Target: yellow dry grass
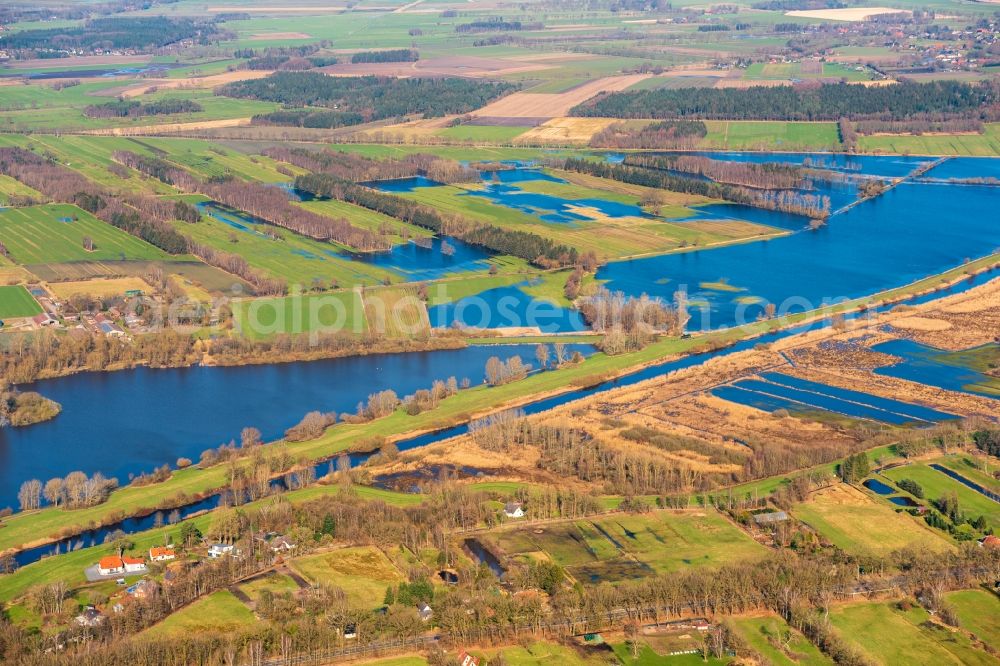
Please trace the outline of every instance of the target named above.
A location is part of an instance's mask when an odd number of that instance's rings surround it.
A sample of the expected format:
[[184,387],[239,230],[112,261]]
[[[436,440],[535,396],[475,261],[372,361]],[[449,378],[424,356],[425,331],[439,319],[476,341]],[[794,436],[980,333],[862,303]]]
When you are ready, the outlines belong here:
[[618,120],[606,118],[584,118],[562,117],[551,119],[540,125],[531,129],[517,138],[517,143],[528,143],[587,144],[595,134],[605,129]]
[[253,41],[288,39],[307,39],[312,37],[311,35],[301,32],[275,32],[271,33],[257,33],[248,38]]
[[489,104],[475,112],[473,115],[487,117],[510,117],[553,118],[568,115],[570,109],[602,92],[614,92],[623,90],[649,77],[649,73],[608,77],[592,81],[566,92],[550,94],[538,93],[514,93]]
[[48,288],[55,296],[65,299],[75,294],[84,294],[96,297],[107,297],[124,295],[127,290],[140,290],[147,293],[151,291],[150,285],[138,277],[124,277],[122,278],[113,278],[49,283]]
[[871,17],[887,14],[912,14],[907,10],[884,7],[853,7],[851,8],[812,10],[797,10],[786,12],[786,16],[791,16],[840,21],[863,21]]
[[729,88],[746,89],[754,87],[771,87],[788,86],[792,85],[792,81],[787,79],[773,79],[747,80],[727,78],[721,78],[713,84],[713,88]]
[[251,124],[251,117],[239,118],[166,124],[109,128],[88,131],[87,134],[103,136],[129,136],[172,133],[196,130],[224,128],[248,126]]
[[911,317],[903,317],[893,321],[893,327],[921,331],[936,331],[947,330],[953,327],[949,321],[939,319],[935,319],[924,317],[915,316]]
[[121,96],[128,98],[143,95],[152,88],[158,91],[168,89],[213,88],[230,82],[265,78],[274,72],[270,70],[238,70],[208,76],[173,79],[161,79],[151,80],[130,88],[121,91]]
[[0,266],[0,285],[16,285],[34,279],[34,276],[21,266]]

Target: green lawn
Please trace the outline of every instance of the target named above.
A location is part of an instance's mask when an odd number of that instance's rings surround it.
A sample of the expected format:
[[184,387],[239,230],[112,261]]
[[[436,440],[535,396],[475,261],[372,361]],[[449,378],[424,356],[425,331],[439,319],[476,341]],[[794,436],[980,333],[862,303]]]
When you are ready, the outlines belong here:
[[373,547],[351,547],[293,559],[290,563],[291,568],[305,578],[314,583],[329,584],[343,589],[349,602],[354,606],[371,609],[380,606],[387,588],[404,581],[404,577],[380,549]]
[[908,611],[901,611],[889,603],[864,603],[836,608],[830,615],[831,621],[848,643],[853,643],[878,665],[893,666],[900,664],[933,664],[937,666],[952,664],[965,666],[995,664],[995,659],[983,652],[972,647],[968,638],[959,633],[928,623],[929,615],[923,608],[915,607]]
[[220,590],[191,604],[172,614],[157,624],[143,632],[148,637],[167,638],[212,631],[231,632],[247,629],[258,623],[253,613],[228,590]]
[[983,589],[974,589],[953,592],[946,594],[946,600],[954,607],[962,628],[973,633],[981,640],[994,647],[1000,647],[1000,598],[995,594]]
[[775,666],[825,666],[834,663],[802,634],[790,627],[780,616],[774,615],[765,617],[741,618],[730,618],[729,623],[751,648],[764,657],[765,661]]
[[915,481],[922,487],[927,502],[938,499],[953,491],[958,498],[960,510],[973,519],[981,515],[986,517],[989,525],[995,528],[1000,527],[1000,504],[952,479],[944,473],[934,469],[925,464],[909,464],[886,471],[884,475],[896,482],[907,478]]
[[7,318],[29,317],[42,312],[42,308],[34,299],[24,286],[0,286],[0,319]]
[[[0,235],[12,258],[20,264],[43,264],[82,261],[164,259],[168,257],[163,251],[100,220],[78,207],[68,204],[46,204],[38,206],[0,211]],[[83,247],[83,239],[87,237],[93,241],[94,248],[91,252]]]
[[287,575],[272,571],[261,577],[246,583],[239,585],[240,590],[256,602],[265,590],[277,595],[289,592],[295,593],[300,587]]
[[506,647],[487,651],[475,650],[470,651],[473,655],[485,657],[490,664],[497,654],[502,654],[506,664],[513,666],[602,666],[608,663],[598,656],[589,656],[573,648],[563,645],[544,641],[540,641],[526,647],[522,646]]

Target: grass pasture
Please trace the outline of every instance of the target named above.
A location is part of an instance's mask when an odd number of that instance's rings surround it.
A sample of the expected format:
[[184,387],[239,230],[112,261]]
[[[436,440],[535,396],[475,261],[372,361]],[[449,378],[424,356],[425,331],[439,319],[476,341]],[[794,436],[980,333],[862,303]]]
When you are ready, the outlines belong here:
[[380,604],[384,596],[386,588],[405,580],[402,575],[383,552],[375,547],[367,546],[338,549],[330,552],[296,558],[289,565],[299,574],[313,583],[323,583],[333,585],[344,590],[348,600],[354,606],[372,608]]
[[729,621],[735,630],[749,645],[755,651],[763,656],[767,663],[777,666],[826,666],[834,663],[803,635],[788,625],[780,616],[771,615],[762,617],[734,618]]
[[[46,264],[82,261],[165,259],[167,255],[161,250],[102,221],[76,206],[68,204],[45,204],[37,206],[0,211],[0,233],[12,258],[20,264]],[[88,251],[83,246],[83,238],[91,238],[95,249]]]
[[222,632],[244,630],[258,623],[251,611],[228,590],[219,590],[170,615],[162,621],[144,632],[147,636],[161,638],[176,637],[196,633],[212,631]]
[[941,551],[949,548],[949,544],[941,534],[927,526],[923,521],[904,513],[897,513],[887,503],[872,499],[858,489],[845,484],[837,484],[814,492],[808,500],[795,506],[792,511],[793,516],[810,526],[836,546],[849,553],[869,553],[883,555],[905,547],[920,547],[936,551]]
[[859,149],[864,152],[931,155],[986,156],[1000,156],[1000,123],[988,123],[983,134],[931,134],[918,136],[904,135],[884,135],[860,136],[858,140]]
[[982,515],[986,518],[988,525],[995,528],[1000,527],[1000,504],[967,487],[943,473],[924,464],[910,464],[885,471],[885,476],[897,483],[903,479],[912,479],[922,486],[926,500],[933,501],[953,492],[958,497],[960,510],[973,518]]
[[803,150],[837,150],[840,146],[839,137],[836,123],[832,122],[739,121],[706,121],[709,133],[699,144],[699,148],[709,148],[735,150],[775,150],[780,151]]
[[258,339],[267,338],[280,333],[300,333],[345,330],[358,334],[367,330],[367,322],[360,295],[356,290],[318,294],[297,295],[238,300],[233,303],[234,326],[243,335]]
[[952,592],[945,595],[946,599],[954,608],[963,629],[971,632],[982,641],[994,647],[1000,646],[1000,599],[997,595],[986,590],[977,588]]
[[193,224],[178,221],[174,223],[177,228],[197,241],[214,248],[241,256],[252,266],[279,280],[308,289],[318,280],[325,288],[335,282],[339,285],[352,286],[359,284],[375,285],[394,273],[363,261],[355,261],[341,254],[337,246],[308,238],[285,229],[250,222],[237,211],[214,207],[205,211],[200,222]]
[[758,558],[764,554],[765,549],[715,511],[701,512],[671,512],[661,511],[639,516],[622,515],[591,521],[582,520],[543,527],[506,530],[497,535],[498,544],[508,554],[522,559],[547,558],[563,567],[580,582],[593,583],[637,578],[699,566],[717,566],[729,562]]
[[430,332],[430,323],[425,304],[418,297],[416,288],[399,287],[373,290],[369,290],[363,297],[366,321],[371,329],[385,332],[388,337],[401,338],[410,338],[418,334]]
[[273,594],[277,595],[289,592],[293,593],[300,588],[292,578],[282,573],[271,571],[265,575],[240,585],[238,588],[255,602],[258,602],[262,592],[269,591]]
[[0,286],[0,318],[12,318],[29,317],[41,313],[42,309],[24,286]]
[[891,603],[863,603],[844,606],[834,609],[830,616],[832,623],[849,643],[853,643],[874,663],[889,666],[900,664],[933,664],[940,666],[951,664],[965,666],[995,664],[994,658],[972,646],[970,640],[960,632],[954,632],[937,624],[929,622],[930,617],[927,611],[917,606],[904,612]]

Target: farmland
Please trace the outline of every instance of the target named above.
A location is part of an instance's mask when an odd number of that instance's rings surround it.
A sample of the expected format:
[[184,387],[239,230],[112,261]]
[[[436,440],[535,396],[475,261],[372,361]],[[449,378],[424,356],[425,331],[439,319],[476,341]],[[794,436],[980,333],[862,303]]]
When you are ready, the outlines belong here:
[[313,333],[339,331],[346,331],[362,334],[368,326],[359,292],[354,290],[316,295],[304,294],[282,297],[251,299],[244,299],[234,303],[234,326],[241,334],[254,338],[267,338],[279,333]]
[[971,644],[968,638],[941,625],[930,622],[927,611],[918,607],[902,610],[889,603],[863,603],[843,606],[834,610],[830,616],[833,624],[849,642],[857,646],[867,656],[879,664],[889,666],[900,663],[969,664],[993,664],[994,659]]
[[497,543],[502,551],[510,555],[529,559],[546,557],[563,567],[577,580],[583,583],[595,583],[642,577],[697,567],[712,567],[731,562],[752,560],[764,554],[764,549],[714,511],[700,512],[656,512],[647,516],[623,516],[592,521],[581,521],[538,529],[514,529],[497,534]]
[[939,500],[953,493],[958,499],[960,510],[973,518],[984,515],[989,525],[995,528],[1000,527],[1000,504],[969,488],[941,472],[923,464],[910,464],[887,471],[885,475],[897,483],[903,479],[909,479],[917,482],[923,490],[928,501]]
[[226,252],[238,254],[252,265],[289,284],[309,289],[318,281],[325,286],[335,283],[347,285],[379,283],[394,273],[363,262],[351,261],[342,255],[336,246],[311,239],[287,230],[251,223],[237,211],[213,207],[202,216],[201,221],[195,224],[175,222],[176,228],[199,242]]
[[0,286],[0,319],[7,318],[28,317],[42,312],[42,308],[23,286]]
[[835,545],[849,552],[886,554],[896,549],[919,545],[925,548],[941,551],[950,549],[949,543],[939,533],[924,525],[922,520],[905,514],[897,513],[886,504],[869,498],[855,488],[841,484],[815,492],[807,501],[795,506],[792,511],[794,516],[812,527]]
[[[53,264],[81,261],[165,259],[167,255],[157,248],[113,227],[75,206],[67,204],[45,204],[38,206],[0,211],[0,231],[12,259],[24,265]],[[93,250],[85,249],[83,242],[86,237],[93,241]]]

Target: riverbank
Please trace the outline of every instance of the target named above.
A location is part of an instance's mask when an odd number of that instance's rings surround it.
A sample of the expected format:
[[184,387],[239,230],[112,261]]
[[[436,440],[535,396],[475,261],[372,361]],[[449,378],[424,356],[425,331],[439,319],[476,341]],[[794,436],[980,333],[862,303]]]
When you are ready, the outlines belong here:
[[[496,387],[479,386],[464,390],[442,401],[436,409],[412,416],[399,409],[385,418],[361,424],[338,423],[316,439],[303,442],[285,443],[291,459],[317,462],[329,459],[349,450],[359,440],[379,438],[394,442],[409,440],[464,423],[488,413],[552,399],[582,387],[600,384],[691,353],[722,349],[741,340],[752,340],[764,334],[807,325],[832,315],[899,301],[908,296],[929,295],[1000,263],[1000,253],[954,268],[945,273],[876,295],[827,307],[821,310],[683,338],[662,339],[637,352],[619,356],[595,355],[578,365],[533,374],[523,380]],[[186,504],[194,498],[207,496],[227,485],[227,468],[221,464],[204,469],[193,467],[175,471],[170,479],[157,484],[135,487],[130,485],[115,491],[104,505],[71,511],[48,507],[35,512],[15,514],[0,523],[0,552],[42,545],[96,526],[116,523],[125,517]]]

